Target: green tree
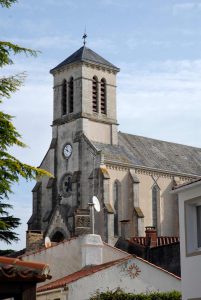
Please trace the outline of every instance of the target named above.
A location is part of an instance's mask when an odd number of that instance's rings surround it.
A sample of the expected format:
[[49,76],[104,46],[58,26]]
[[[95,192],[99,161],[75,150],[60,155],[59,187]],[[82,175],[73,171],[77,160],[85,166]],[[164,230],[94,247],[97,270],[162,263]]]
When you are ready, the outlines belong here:
[[[10,215],[9,211],[12,206],[8,203],[9,195],[12,191],[12,185],[18,182],[21,176],[22,177],[28,180],[35,179],[39,176],[45,176],[43,175],[52,176],[49,173],[41,169],[31,166],[20,161],[16,157],[9,153],[11,146],[27,147],[21,140],[21,136],[13,124],[13,116],[10,115],[0,110],[0,240],[10,243],[19,239],[14,230],[20,223],[20,219]],[[0,68],[3,68],[4,66],[13,64],[12,56],[18,54],[23,54],[33,56],[37,56],[37,51],[27,48],[25,48],[7,41],[0,41]],[[25,77],[25,73],[21,73],[5,77],[0,77],[0,104],[2,104],[3,100],[10,98],[13,92],[17,91],[24,81]],[[18,0],[0,0],[0,5],[3,7],[9,7]]]

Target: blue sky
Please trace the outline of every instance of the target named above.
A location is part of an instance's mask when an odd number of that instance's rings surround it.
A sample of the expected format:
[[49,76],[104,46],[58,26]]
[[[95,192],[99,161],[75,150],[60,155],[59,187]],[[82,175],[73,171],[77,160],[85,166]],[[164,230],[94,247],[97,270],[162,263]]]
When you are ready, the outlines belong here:
[[[87,46],[120,68],[117,83],[117,95],[119,130],[130,133],[201,147],[200,117],[201,103],[201,0],[70,0],[19,0],[18,4],[13,5],[10,9],[0,8],[0,17],[1,39],[6,40],[41,51],[37,58],[19,56],[14,57],[15,65],[2,70],[3,75],[26,71],[27,77],[25,84],[12,98],[4,102],[3,110],[15,116],[15,124],[29,148],[25,149],[12,149],[15,155],[25,162],[35,165],[39,165],[48,148],[51,138],[52,104],[52,78],[48,71],[82,46],[82,36],[86,25],[88,35]],[[22,240],[17,244],[11,246],[16,249],[20,249],[25,246],[25,238],[26,222],[30,216],[32,199],[30,191],[34,184],[21,181],[19,185],[14,186],[14,193],[11,197],[11,201],[14,205],[14,214],[22,219],[23,224],[18,231]],[[7,245],[0,244],[0,248],[7,248]]]

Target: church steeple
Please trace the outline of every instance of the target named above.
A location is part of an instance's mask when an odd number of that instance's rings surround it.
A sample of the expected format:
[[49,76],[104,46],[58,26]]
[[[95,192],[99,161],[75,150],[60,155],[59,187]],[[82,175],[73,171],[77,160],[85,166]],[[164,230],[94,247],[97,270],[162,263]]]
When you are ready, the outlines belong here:
[[73,63],[84,62],[93,64],[98,66],[107,68],[112,70],[118,72],[120,69],[102,57],[92,50],[88,48],[84,45],[79,49],[63,61],[54,68],[50,70],[50,73],[54,74],[54,71],[71,64]]
[[116,106],[116,75],[119,70],[120,69],[92,50],[83,45],[82,47],[72,54],[50,71],[50,72],[54,77],[54,112],[53,125],[69,124],[68,128],[72,122],[76,121],[73,126],[80,129],[76,131],[81,131],[90,139],[101,142],[110,144],[117,143],[117,129]]

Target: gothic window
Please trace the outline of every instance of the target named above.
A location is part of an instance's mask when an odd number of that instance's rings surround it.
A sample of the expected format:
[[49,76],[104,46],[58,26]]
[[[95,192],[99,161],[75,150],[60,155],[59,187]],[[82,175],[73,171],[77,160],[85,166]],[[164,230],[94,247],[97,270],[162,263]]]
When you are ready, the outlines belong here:
[[118,236],[119,234],[119,229],[118,231],[119,225],[119,210],[118,212],[119,203],[120,189],[118,181],[116,181],[114,182],[113,193],[114,209],[114,236]]
[[155,184],[152,188],[152,224],[155,228],[157,231],[158,216],[158,212],[157,214],[158,206],[159,194],[160,190],[159,192],[159,187],[156,185]]
[[97,77],[94,76],[92,82],[92,106],[93,112],[98,112],[98,82]]
[[67,87],[66,80],[63,80],[62,87],[62,115],[65,115],[67,112],[67,96],[66,91]]
[[106,82],[104,78],[102,78],[101,81],[101,100],[100,98],[101,102],[100,100],[101,104],[100,102],[101,106],[101,112],[102,114],[106,114]]
[[69,197],[72,193],[72,175],[70,174],[65,174],[61,180],[61,190],[62,196],[67,197]]
[[68,96],[68,101],[69,113],[72,113],[74,109],[74,82],[73,77],[71,77],[69,83],[69,87],[68,85],[69,89]]

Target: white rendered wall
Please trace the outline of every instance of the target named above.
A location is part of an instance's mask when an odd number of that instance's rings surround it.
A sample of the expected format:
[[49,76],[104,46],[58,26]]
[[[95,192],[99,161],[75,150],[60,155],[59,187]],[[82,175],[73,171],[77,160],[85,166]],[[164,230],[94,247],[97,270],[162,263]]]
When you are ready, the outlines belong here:
[[[118,288],[120,288],[126,292],[131,293],[145,293],[153,291],[162,291],[181,290],[181,281],[177,277],[170,274],[146,262],[141,259],[136,258],[132,258],[125,261],[117,265],[115,265],[92,274],[90,276],[86,276],[68,285],[68,300],[86,300],[96,293],[97,289],[101,292],[109,290],[115,290]],[[38,295],[37,299],[41,300],[50,299],[54,299],[59,295],[52,291],[48,298],[45,298],[45,295]],[[61,299],[65,299],[61,292]],[[138,274],[136,276],[136,270],[138,270]]]
[[[82,268],[82,256],[81,247],[83,238],[82,236],[65,242],[62,242],[57,245],[50,248],[39,251],[33,254],[21,256],[24,261],[32,261],[41,262],[49,264],[52,277],[52,279],[47,282],[53,281],[78,271]],[[116,248],[111,247],[106,244],[103,244],[102,253],[102,263],[104,263],[126,257],[128,256],[128,253],[122,251]]]
[[185,201],[198,197],[201,197],[201,182],[198,186],[190,185],[184,190],[179,193],[179,210],[180,232],[180,240],[181,262],[181,266],[182,288],[182,300],[195,299],[201,299],[201,286],[200,282],[201,274],[201,254],[187,257],[186,254],[186,245],[185,224],[185,220],[184,205]]

